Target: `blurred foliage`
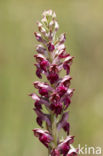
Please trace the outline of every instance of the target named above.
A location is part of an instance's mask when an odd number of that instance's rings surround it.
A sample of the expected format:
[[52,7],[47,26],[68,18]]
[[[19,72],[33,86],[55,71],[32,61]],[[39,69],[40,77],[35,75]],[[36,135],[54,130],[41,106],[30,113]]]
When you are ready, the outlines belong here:
[[70,116],[69,120],[71,124],[71,135],[76,135],[75,142],[75,147],[79,142],[82,146],[86,144],[92,146],[99,146],[103,147],[103,123],[103,75],[103,1],[101,0],[58,0],[28,0],[0,0],[0,156],[26,156],[30,155],[32,156],[37,155],[42,156],[47,155],[47,151],[43,145],[33,136],[32,129],[37,126],[35,122],[35,116],[32,110],[33,105],[33,101],[27,95],[35,90],[33,89],[32,82],[38,78],[36,78],[34,66],[33,67],[34,60],[33,56],[35,52],[35,47],[36,43],[33,34],[34,31],[37,30],[35,22],[40,19],[42,11],[46,9],[52,9],[56,12],[58,21],[60,25],[60,29],[58,33],[65,32],[67,33],[67,39],[66,44],[68,52],[75,56],[75,60],[72,66],[71,72],[71,76],[73,77],[72,85],[76,90],[70,108]]

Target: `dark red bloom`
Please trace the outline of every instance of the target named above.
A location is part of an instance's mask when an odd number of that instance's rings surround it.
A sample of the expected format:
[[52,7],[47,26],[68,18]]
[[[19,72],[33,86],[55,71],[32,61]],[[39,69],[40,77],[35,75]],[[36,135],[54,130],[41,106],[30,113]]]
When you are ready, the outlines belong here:
[[62,111],[62,104],[58,102],[59,103],[52,103],[50,106],[50,108],[53,112],[54,110],[54,112],[58,117],[59,113],[60,115]]
[[72,136],[68,136],[63,142],[58,145],[58,150],[60,150],[61,154],[66,155],[70,149],[70,144],[72,144],[74,140],[74,137]]
[[44,60],[40,62],[40,65],[41,69],[45,71],[46,73],[47,69],[48,65],[49,65],[48,61]]
[[64,107],[65,105],[64,109],[67,109],[68,105],[69,106],[71,102],[71,100],[69,96],[65,96],[64,101]]
[[52,140],[52,137],[49,133],[48,131],[44,131],[40,129],[37,128],[33,130],[35,136],[38,137],[41,142],[48,148],[48,142],[49,144]]
[[35,65],[37,69],[36,70],[36,74],[41,80],[42,76],[41,73],[42,75],[42,70],[39,65],[40,64],[33,64]]
[[39,89],[39,93],[43,96],[48,97],[48,90],[44,88],[40,88],[42,89]]
[[70,72],[70,65],[65,63],[64,62],[63,67],[66,71],[66,74],[69,74]]
[[54,84],[56,81],[57,83],[57,81],[59,78],[58,74],[53,72],[50,72],[47,77],[51,84]]
[[50,42],[48,45],[48,51],[50,52],[54,51],[55,48],[53,44]]
[[41,110],[42,109],[40,101],[36,101],[34,104],[36,109]]
[[64,85],[61,85],[57,87],[57,91],[60,96],[62,96],[66,93],[67,89]]
[[62,83],[65,87],[69,87],[70,85],[70,81],[72,78],[68,75],[64,76],[64,77],[61,81],[61,85]]
[[68,112],[65,112],[62,116],[62,117],[57,126],[57,127],[59,131],[62,127],[64,130],[65,132],[66,130],[68,136],[69,134],[70,128],[70,124],[67,122],[68,118]]
[[60,97],[58,93],[57,92],[53,92],[50,97],[50,100],[52,104],[53,102],[56,103],[60,101]]
[[49,117],[50,116],[44,113],[40,110],[34,108],[34,112],[35,111],[37,115],[37,119],[38,117],[41,124],[40,125],[38,121],[39,126],[43,127],[41,126],[43,125],[41,125],[43,120],[44,121],[45,121],[48,126],[52,125],[51,124],[51,122]]
[[36,120],[39,126],[42,127],[42,125],[43,121],[41,117],[37,117]]

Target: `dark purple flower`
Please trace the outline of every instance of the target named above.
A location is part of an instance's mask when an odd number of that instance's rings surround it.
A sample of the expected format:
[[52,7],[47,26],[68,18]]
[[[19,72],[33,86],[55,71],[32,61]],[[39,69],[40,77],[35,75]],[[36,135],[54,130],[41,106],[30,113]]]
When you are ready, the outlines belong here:
[[39,89],[39,93],[43,96],[48,97],[48,90],[44,88],[40,88],[42,89]]
[[33,56],[35,57],[37,62],[39,63],[44,60],[46,60],[46,59],[42,54],[38,54]]
[[70,65],[71,65],[74,57],[69,55],[69,56],[66,57],[64,61],[64,64],[67,63]]
[[55,48],[53,44],[50,42],[48,45],[48,50],[49,52],[53,52]]
[[37,81],[36,80],[33,84],[35,88],[40,89],[46,89],[48,91],[52,91],[54,89],[47,84],[48,83],[44,83]]
[[61,102],[65,103],[64,104],[64,110],[67,109],[71,102],[71,98],[73,94],[74,90],[75,89],[68,89],[67,91],[61,99]]
[[[40,110],[34,108],[34,112],[35,111],[37,115],[37,119],[39,116],[39,120],[44,121],[46,122],[49,127],[51,125],[51,121],[50,120],[49,115],[45,114]],[[40,126],[42,126],[41,124]]]
[[58,130],[60,130],[62,128],[66,131],[69,136],[70,126],[71,125],[67,122],[68,118],[68,112],[65,112],[62,116],[62,117],[57,126]]
[[48,142],[49,144],[52,140],[52,137],[49,133],[48,131],[44,131],[40,129],[37,128],[33,130],[35,136],[38,137],[41,142],[48,148]]
[[58,150],[60,150],[61,154],[66,155],[70,149],[70,144],[72,144],[74,140],[74,136],[68,136],[63,142],[58,145]]
[[54,84],[59,78],[58,73],[58,69],[57,65],[53,64],[50,66],[49,72],[47,76],[47,79],[51,82],[49,83]]
[[57,81],[59,77],[57,73],[51,72],[50,72],[47,77],[51,84],[53,84]]
[[36,70],[36,74],[41,80],[42,76],[41,73],[42,75],[42,70],[39,65],[40,64],[33,64],[35,65],[37,69]]
[[60,51],[58,55],[59,59],[63,59],[68,57],[69,55],[70,57],[70,54],[66,54],[66,49],[65,48],[61,50]]
[[64,85],[61,85],[57,87],[57,91],[60,96],[62,96],[66,93],[67,89]]
[[57,117],[60,113],[61,115],[62,109],[62,104],[58,102],[59,103],[52,103],[50,106],[50,108],[53,112],[54,110],[54,112],[56,115]]
[[37,100],[34,104],[34,105],[37,110],[41,110],[42,108],[40,101],[39,99],[39,101]]
[[68,75],[64,76],[64,77],[61,81],[61,85],[62,83],[65,87],[69,87],[70,85],[70,81],[72,78]]
[[67,133],[68,136],[70,129],[70,124],[67,122],[63,127],[64,131],[68,132]]
[[53,92],[50,97],[50,100],[53,104],[53,102],[56,103],[60,101],[60,97],[58,93],[57,92]]
[[70,65],[66,63],[65,64],[64,62],[63,67],[66,71],[67,76],[70,72]]
[[40,65],[41,69],[45,71],[46,73],[47,69],[47,68],[49,64],[47,60],[44,60],[40,62]]
[[42,124],[43,122],[42,118],[38,116],[36,119],[37,122],[40,127],[42,127]]
[[67,109],[71,102],[71,100],[69,96],[65,96],[64,101],[64,110]]

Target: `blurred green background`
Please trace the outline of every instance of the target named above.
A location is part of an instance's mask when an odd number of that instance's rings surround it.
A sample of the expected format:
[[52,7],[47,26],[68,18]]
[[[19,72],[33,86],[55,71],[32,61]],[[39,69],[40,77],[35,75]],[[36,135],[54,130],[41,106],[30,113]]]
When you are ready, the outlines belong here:
[[75,56],[75,60],[72,66],[71,71],[71,75],[73,78],[72,85],[76,90],[72,100],[72,103],[70,107],[70,113],[69,120],[71,124],[71,134],[76,136],[74,145],[76,146],[80,143],[82,147],[86,144],[89,146],[101,146],[103,149],[103,1],[101,0],[50,0],[0,0],[0,156],[37,156],[35,155],[43,156],[47,156],[47,151],[43,145],[33,136],[32,129],[37,126],[35,122],[35,116],[32,110],[33,102],[29,96],[28,98],[28,94],[34,91],[32,84],[33,80],[37,80],[33,64],[34,60],[33,56],[35,53],[35,48],[36,42],[33,33],[37,29],[36,25],[36,21],[41,19],[41,15],[42,11],[48,9],[52,9],[56,12],[58,21],[60,25],[59,33],[63,32],[67,32],[67,39],[66,44],[68,52]]

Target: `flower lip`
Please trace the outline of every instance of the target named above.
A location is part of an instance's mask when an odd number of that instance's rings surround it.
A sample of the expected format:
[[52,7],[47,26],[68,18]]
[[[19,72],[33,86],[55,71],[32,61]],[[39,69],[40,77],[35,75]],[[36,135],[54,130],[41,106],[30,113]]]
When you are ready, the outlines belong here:
[[44,60],[40,62],[40,65],[41,69],[45,71],[46,73],[47,69],[47,66],[48,68],[49,62],[46,60]]
[[34,32],[34,34],[38,42],[42,42],[43,40],[41,36],[42,35],[36,32]]
[[50,72],[47,77],[51,84],[54,84],[59,78],[58,74],[56,73]]
[[64,43],[66,39],[66,37],[65,33],[64,33],[60,35],[59,40],[60,44]]
[[71,148],[67,154],[67,156],[77,156],[78,150],[79,149]]
[[37,110],[41,110],[42,108],[40,101],[41,100],[37,101],[34,103],[34,107],[35,106]]
[[63,155],[67,154],[70,149],[70,143],[71,145],[74,141],[74,136],[67,136],[67,138],[58,145],[58,150],[60,150],[62,154],[65,154]]
[[51,103],[50,108],[53,112],[54,110],[54,112],[56,115],[57,117],[60,113],[61,115],[62,109],[62,104],[58,102],[59,103]]
[[45,54],[46,50],[42,45],[38,45],[36,48],[36,50],[38,53]]
[[39,89],[39,93],[43,96],[48,97],[48,90],[44,88],[40,88],[42,89]]
[[49,52],[53,52],[55,48],[55,46],[50,42],[49,41],[48,48]]
[[64,77],[61,81],[61,85],[62,83],[65,87],[69,87],[70,85],[70,80],[73,78],[69,75],[68,75],[64,76]]
[[68,119],[68,112],[65,112],[62,116],[62,117],[58,124],[57,125],[57,129],[60,130],[61,128],[65,129],[63,130],[67,132],[67,135],[69,135],[70,125],[67,121]]
[[43,88],[49,90],[47,91],[52,91],[54,89],[47,84],[48,83],[43,82],[35,81],[33,84],[35,88],[39,89]]
[[33,128],[34,135],[39,138],[39,139],[48,149],[48,143],[50,143],[53,139],[51,135],[50,135],[48,131],[45,131],[38,128],[34,129]]
[[41,54],[37,54],[33,56],[37,59],[35,60],[40,63],[42,61],[47,59]]
[[40,100],[39,96],[38,96],[34,93],[28,95],[33,97],[31,98],[34,100]]
[[57,89],[56,89],[59,95],[62,96],[66,93],[67,89],[64,85],[59,85],[61,86],[57,87]]
[[51,124],[49,117],[49,115],[45,114],[40,110],[37,110],[35,107],[34,110],[36,112],[37,116],[38,117],[42,120],[40,121],[45,121],[49,127]]

